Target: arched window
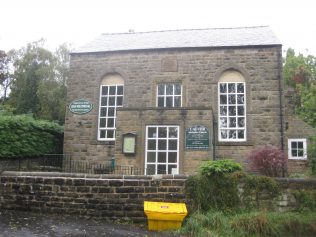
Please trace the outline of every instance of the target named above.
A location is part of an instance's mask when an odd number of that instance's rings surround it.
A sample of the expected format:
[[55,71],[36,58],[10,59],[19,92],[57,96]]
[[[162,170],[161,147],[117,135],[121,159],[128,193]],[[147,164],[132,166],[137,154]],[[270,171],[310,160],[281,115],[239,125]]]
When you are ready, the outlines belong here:
[[101,82],[100,91],[99,113],[98,134],[98,140],[110,140],[115,141],[116,119],[116,109],[123,106],[124,88],[124,82],[122,77],[118,74],[111,74],[104,77]]
[[219,141],[246,141],[246,87],[245,80],[241,73],[237,71],[230,70],[224,72],[221,76],[218,83],[218,111]]

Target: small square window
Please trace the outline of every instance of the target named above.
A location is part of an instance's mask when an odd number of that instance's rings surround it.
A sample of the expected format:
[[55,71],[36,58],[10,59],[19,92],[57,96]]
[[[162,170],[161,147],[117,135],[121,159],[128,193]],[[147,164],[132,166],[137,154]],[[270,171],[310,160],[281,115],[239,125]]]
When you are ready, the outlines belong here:
[[160,107],[181,107],[182,89],[182,88],[181,84],[177,84],[163,84],[157,85],[157,106]]
[[307,159],[307,148],[306,139],[289,139],[288,142],[288,158],[291,159]]

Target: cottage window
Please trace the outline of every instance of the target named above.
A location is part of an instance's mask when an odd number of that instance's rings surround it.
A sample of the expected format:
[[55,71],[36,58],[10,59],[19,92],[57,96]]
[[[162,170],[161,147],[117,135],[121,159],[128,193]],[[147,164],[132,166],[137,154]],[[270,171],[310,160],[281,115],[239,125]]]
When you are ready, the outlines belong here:
[[179,126],[167,126],[161,125],[159,126],[147,126],[146,131],[146,146],[145,169],[147,175],[160,174],[178,174],[179,147]]
[[116,109],[123,106],[123,102],[124,86],[120,77],[116,76],[109,76],[103,80],[103,84],[100,88],[100,96],[99,113],[98,136],[98,140],[115,140],[116,120]]
[[181,107],[182,103],[182,87],[180,83],[176,83],[174,84],[159,84],[157,87],[157,106],[160,107]]
[[218,96],[219,124],[218,122],[219,130],[219,141],[246,141],[246,89],[244,79],[240,73],[236,72],[226,72],[221,78],[218,85]]
[[288,158],[291,159],[307,159],[307,148],[306,139],[288,139]]

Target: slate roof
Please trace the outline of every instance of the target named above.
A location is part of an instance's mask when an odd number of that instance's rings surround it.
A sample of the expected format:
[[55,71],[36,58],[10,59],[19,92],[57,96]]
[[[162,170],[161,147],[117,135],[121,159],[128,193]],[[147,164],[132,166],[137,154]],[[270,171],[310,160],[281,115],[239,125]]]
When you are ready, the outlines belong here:
[[112,34],[103,34],[91,42],[83,46],[72,52],[73,53],[105,52],[122,51],[133,50],[156,49],[185,48],[234,47],[245,46],[282,45],[270,28],[267,26],[258,26],[254,27],[222,28],[195,29],[185,30],[153,31],[149,32],[114,33]]

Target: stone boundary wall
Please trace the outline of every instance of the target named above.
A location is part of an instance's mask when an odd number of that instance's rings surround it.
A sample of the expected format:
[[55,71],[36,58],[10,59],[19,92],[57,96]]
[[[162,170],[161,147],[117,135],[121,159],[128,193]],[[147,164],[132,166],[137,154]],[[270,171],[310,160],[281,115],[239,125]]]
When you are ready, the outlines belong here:
[[[186,195],[185,190],[185,183],[188,176],[180,175],[161,175],[151,176],[106,175],[76,174],[52,172],[20,172],[6,171],[1,174],[0,179],[0,209],[12,209],[30,211],[75,214],[92,216],[105,218],[111,220],[132,220],[135,222],[144,222],[146,219],[143,209],[143,201],[149,201],[172,202],[185,202],[190,212],[190,201]],[[316,179],[311,179],[307,180],[301,179],[278,178],[275,180],[279,183],[281,190],[281,194],[272,201],[263,193],[259,197],[259,207],[281,211],[295,210],[298,206],[293,194],[296,190],[310,191],[315,192],[316,188]]]
[[19,172],[5,171],[0,177],[0,209],[13,209],[29,211],[75,214],[86,215],[107,218],[111,220],[124,219],[122,220],[145,221],[146,219],[143,209],[143,201],[149,201],[180,202],[186,202],[184,191],[185,183],[187,176],[179,175],[138,176],[116,175],[69,174],[65,173],[49,172]]

